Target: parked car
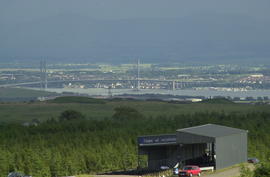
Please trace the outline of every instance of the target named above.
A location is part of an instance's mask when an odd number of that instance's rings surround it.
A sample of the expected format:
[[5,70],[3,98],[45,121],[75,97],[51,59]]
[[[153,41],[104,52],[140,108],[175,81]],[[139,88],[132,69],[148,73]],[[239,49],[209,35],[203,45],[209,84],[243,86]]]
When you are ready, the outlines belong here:
[[197,175],[197,176],[201,176],[201,169],[197,166],[191,165],[187,165],[189,166],[184,166],[182,170],[180,170],[178,175],[180,176],[178,177],[182,176],[186,176],[191,177]]
[[251,163],[252,163],[256,164],[260,162],[258,159],[253,157],[254,158],[248,158],[248,162]]

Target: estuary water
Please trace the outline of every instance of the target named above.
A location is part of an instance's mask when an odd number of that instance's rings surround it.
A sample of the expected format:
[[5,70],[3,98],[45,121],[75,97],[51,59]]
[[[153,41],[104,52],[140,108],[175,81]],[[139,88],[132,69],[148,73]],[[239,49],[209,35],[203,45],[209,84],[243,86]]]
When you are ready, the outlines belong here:
[[[193,96],[202,96],[206,97],[221,96],[228,97],[226,96],[235,97],[242,97],[240,98],[249,97],[254,97],[254,98],[267,96],[270,97],[270,90],[258,90],[236,91],[230,91],[208,90],[207,89],[201,90],[188,89],[184,90],[176,90],[154,89],[142,89],[138,91],[135,91],[131,89],[111,89],[112,95],[131,94],[168,94],[172,95]],[[47,91],[58,92],[56,93],[70,92],[83,94],[87,94],[93,96],[107,96],[108,94],[108,89],[100,88],[89,88],[85,89],[75,88],[48,88]]]

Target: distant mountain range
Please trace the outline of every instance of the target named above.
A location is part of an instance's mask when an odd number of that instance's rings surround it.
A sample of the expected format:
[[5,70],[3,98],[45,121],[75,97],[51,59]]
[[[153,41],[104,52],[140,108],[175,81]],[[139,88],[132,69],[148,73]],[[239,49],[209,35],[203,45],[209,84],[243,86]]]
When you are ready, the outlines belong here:
[[38,60],[42,58],[46,58],[52,61],[77,61],[100,62],[109,62],[114,63],[134,61],[139,57],[146,62],[155,62],[160,63],[171,61],[171,62],[210,63],[259,62],[269,62],[270,55],[270,21],[256,19],[246,16],[222,14],[196,14],[178,19],[132,19],[110,20],[97,20],[84,16],[72,14],[64,14],[34,21],[16,24],[8,23],[1,25],[0,34],[0,61],[21,60]]

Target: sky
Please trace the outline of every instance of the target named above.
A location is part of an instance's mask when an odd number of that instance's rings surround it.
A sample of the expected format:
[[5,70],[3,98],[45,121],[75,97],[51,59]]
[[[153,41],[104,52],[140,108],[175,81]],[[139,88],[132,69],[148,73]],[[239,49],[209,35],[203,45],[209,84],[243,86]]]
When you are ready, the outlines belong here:
[[270,13],[269,9],[270,5],[270,0],[260,0],[256,1],[252,0],[223,0],[219,1],[213,0],[170,0],[166,1],[162,0],[88,0],[25,0],[1,0],[0,5],[0,17],[2,22],[14,22],[34,20],[60,14],[70,13],[74,13],[88,16],[95,19],[110,19],[143,18],[177,18],[186,16],[191,14],[198,13],[213,12],[242,14],[259,18],[270,18]]
[[[202,0],[97,0],[4,0],[0,0],[0,44],[0,60],[16,59],[20,60],[29,59],[38,59],[45,56],[49,58],[62,60],[74,58],[88,60],[104,60],[113,61],[119,59],[123,60],[139,56],[159,61],[168,58],[175,60],[184,60],[184,58],[206,58],[226,58],[253,57],[266,58],[270,56],[264,48],[268,48],[270,42],[268,32],[270,21],[270,0],[264,0]],[[242,37],[237,38],[238,34],[225,34],[225,38],[221,37],[227,31],[234,33],[234,25],[237,33],[248,30]],[[223,49],[213,49],[213,53],[203,45],[210,46],[222,45]],[[200,40],[200,35],[193,39],[194,34],[207,35]],[[122,29],[129,30],[133,32],[126,34]],[[239,43],[229,49],[227,48],[235,43]],[[175,27],[179,31],[172,31]]]

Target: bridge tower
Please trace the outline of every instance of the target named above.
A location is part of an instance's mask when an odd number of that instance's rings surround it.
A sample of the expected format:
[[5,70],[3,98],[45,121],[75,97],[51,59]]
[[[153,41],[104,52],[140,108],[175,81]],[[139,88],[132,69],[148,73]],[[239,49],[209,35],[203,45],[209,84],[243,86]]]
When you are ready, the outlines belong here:
[[172,90],[175,90],[176,88],[176,81],[174,79],[172,82]]
[[40,89],[42,90],[46,90],[47,88],[47,73],[46,62],[45,60],[41,60],[40,63]]
[[140,63],[140,59],[138,59],[137,64],[137,91],[141,90],[140,89],[140,65],[139,67]]
[[46,91],[47,87],[47,83],[48,85],[47,78],[47,67],[45,59],[44,62],[44,76],[45,84],[44,88]]
[[108,89],[108,98],[112,98],[113,97],[112,90],[112,86],[109,86]]

